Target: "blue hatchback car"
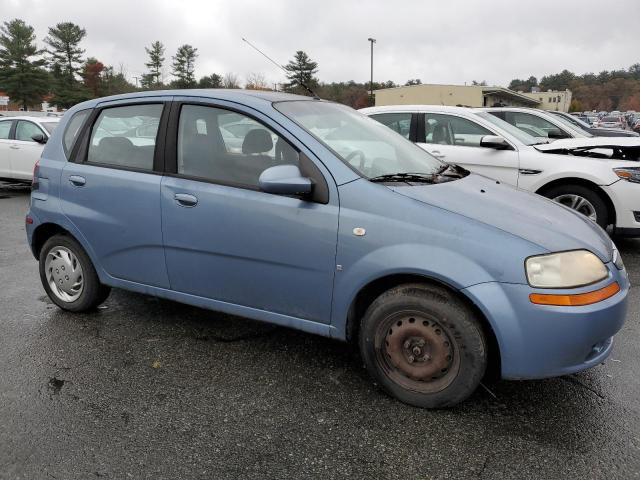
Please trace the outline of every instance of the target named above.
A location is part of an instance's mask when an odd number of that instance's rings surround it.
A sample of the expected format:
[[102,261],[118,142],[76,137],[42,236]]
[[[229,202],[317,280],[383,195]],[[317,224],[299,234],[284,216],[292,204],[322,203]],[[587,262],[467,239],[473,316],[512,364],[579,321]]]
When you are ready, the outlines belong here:
[[344,106],[311,98],[277,93],[224,90],[183,90],[139,93],[93,100],[69,109],[46,146],[34,173],[30,210],[26,218],[28,241],[39,263],[42,282],[51,300],[63,309],[76,312],[92,309],[106,299],[112,286],[358,343],[367,370],[386,391],[406,403],[422,407],[451,406],[467,398],[477,387],[489,365],[496,367],[505,379],[529,379],[569,374],[600,364],[612,350],[612,338],[624,323],[629,282],[621,258],[608,236],[590,220],[537,195],[526,193],[438,160],[390,129]]

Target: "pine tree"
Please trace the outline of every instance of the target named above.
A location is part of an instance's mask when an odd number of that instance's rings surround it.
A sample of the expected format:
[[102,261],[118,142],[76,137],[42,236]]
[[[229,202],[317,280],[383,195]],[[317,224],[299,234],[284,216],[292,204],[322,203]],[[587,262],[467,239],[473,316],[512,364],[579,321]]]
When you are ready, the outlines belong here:
[[156,41],[151,44],[150,48],[145,47],[145,51],[149,57],[149,61],[144,65],[149,69],[148,73],[143,74],[141,82],[143,88],[150,89],[161,88],[162,84],[162,70],[165,59],[164,55],[165,51],[164,45],[160,41]]
[[197,49],[187,44],[186,44],[179,47],[175,56],[171,57],[173,61],[172,66],[172,73],[177,79],[171,84],[177,88],[192,88],[196,86],[196,82],[194,74],[195,66],[195,60],[197,57]]
[[71,22],[63,22],[49,28],[49,34],[44,40],[50,48],[49,53],[51,57],[51,69],[54,80],[53,90],[54,98],[52,103],[63,108],[68,108],[77,103],[86,99],[91,95],[80,84],[78,77],[82,69],[82,55],[85,51],[78,45],[86,35],[86,30]]
[[210,75],[200,78],[198,85],[199,88],[221,88],[223,84],[223,80],[221,76],[214,73]]
[[36,48],[34,29],[18,18],[4,23],[0,30],[0,86],[14,102],[21,104],[25,110],[30,106],[40,103],[43,97],[48,91],[48,74],[44,69],[45,59],[39,58],[42,52]]
[[316,62],[312,61],[304,51],[296,51],[294,58],[284,68],[289,72],[287,75],[289,82],[286,86],[287,89],[303,92],[301,88],[303,84],[311,88],[314,85],[318,83],[314,76],[318,71]]

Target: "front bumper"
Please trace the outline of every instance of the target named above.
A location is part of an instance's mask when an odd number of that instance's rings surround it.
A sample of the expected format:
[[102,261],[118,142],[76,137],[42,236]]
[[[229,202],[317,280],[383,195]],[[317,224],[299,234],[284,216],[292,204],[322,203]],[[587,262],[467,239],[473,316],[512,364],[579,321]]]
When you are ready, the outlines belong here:
[[610,185],[601,187],[609,197],[613,203],[615,208],[616,214],[615,233],[619,235],[630,236],[640,236],[640,222],[636,221],[636,217],[633,211],[640,211],[640,184],[634,183],[624,180],[619,180]]
[[609,278],[597,284],[579,289],[553,291],[553,293],[582,293],[599,289],[615,281],[620,285],[620,291],[608,299],[591,305],[567,307],[536,305],[529,301],[529,293],[552,293],[547,290],[534,289],[527,285],[492,282],[475,285],[463,290],[483,312],[493,328],[500,351],[502,377],[506,379],[525,379],[544,378],[569,374],[593,367],[608,357],[612,348],[612,339],[622,326],[626,317],[629,282],[625,270],[620,271],[612,264],[607,264],[610,274]]

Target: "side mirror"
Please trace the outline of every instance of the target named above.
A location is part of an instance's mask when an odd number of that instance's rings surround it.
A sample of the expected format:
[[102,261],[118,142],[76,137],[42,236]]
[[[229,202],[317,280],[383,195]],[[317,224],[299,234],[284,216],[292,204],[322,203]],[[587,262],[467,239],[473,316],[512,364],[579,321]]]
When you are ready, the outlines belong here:
[[263,171],[259,178],[259,186],[263,192],[281,195],[307,195],[313,192],[313,184],[310,178],[303,177],[298,167],[294,165],[279,165],[267,169]]
[[511,145],[506,141],[503,137],[495,135],[486,135],[481,138],[480,145],[481,147],[490,148],[498,150],[505,150],[512,149]]
[[559,129],[558,128],[555,128],[548,130],[547,133],[548,138],[553,139],[560,139],[567,138],[567,135]]
[[43,144],[47,143],[47,139],[42,133],[38,133],[33,135],[32,134],[31,139],[34,141],[38,143]]

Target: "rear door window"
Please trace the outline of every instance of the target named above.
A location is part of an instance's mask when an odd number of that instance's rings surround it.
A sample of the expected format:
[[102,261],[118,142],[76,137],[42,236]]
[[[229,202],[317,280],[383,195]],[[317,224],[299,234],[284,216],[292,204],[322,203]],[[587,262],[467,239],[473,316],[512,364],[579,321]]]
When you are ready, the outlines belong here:
[[87,157],[89,163],[151,171],[153,168],[156,138],[164,104],[144,104],[105,108],[100,113],[92,128]]

